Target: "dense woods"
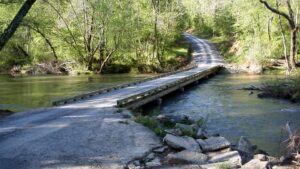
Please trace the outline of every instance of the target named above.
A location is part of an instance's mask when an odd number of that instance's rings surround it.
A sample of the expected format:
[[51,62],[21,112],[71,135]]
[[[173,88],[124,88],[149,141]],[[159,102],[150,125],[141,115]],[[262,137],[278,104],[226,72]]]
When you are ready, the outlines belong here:
[[[88,70],[98,72],[126,72],[133,68],[141,72],[161,72],[176,69],[180,63],[188,58],[186,51],[188,47],[182,41],[181,33],[185,31],[191,32],[203,38],[207,38],[218,44],[219,48],[227,61],[255,69],[261,69],[273,64],[278,59],[284,61],[287,72],[295,70],[298,52],[297,47],[299,42],[298,31],[299,2],[287,0],[258,0],[254,1],[238,0],[203,1],[193,0],[139,0],[135,1],[129,0],[68,0],[64,1],[58,0],[44,0],[35,2],[13,36],[2,50],[0,56],[0,71],[9,70],[15,66],[24,67],[40,63],[58,63],[77,70]],[[6,31],[11,22],[19,10],[28,1],[2,1],[0,5],[0,29],[2,33]]]

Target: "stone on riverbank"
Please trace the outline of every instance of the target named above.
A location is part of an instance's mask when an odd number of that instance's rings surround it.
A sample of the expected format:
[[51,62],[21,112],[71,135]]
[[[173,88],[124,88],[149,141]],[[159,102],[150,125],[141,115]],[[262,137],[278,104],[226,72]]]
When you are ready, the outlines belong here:
[[175,149],[184,150],[188,150],[192,151],[201,152],[201,150],[198,144],[195,139],[186,136],[182,137],[175,136],[170,134],[167,134],[164,138],[163,140],[171,147]]
[[238,143],[237,148],[238,150],[248,154],[252,156],[253,156],[254,151],[253,149],[253,145],[251,143],[246,137],[242,136],[241,136]]
[[203,139],[207,139],[208,137],[208,135],[203,129],[199,128],[196,134],[196,138]]
[[238,151],[230,151],[232,152],[227,152],[218,154],[211,157],[210,157],[209,161],[210,163],[227,162],[227,163],[232,165],[241,166],[242,164],[242,160],[240,154],[239,155]]
[[207,162],[208,158],[208,156],[204,154],[197,152],[185,150],[178,153],[176,153],[168,154],[167,159],[168,163],[171,164],[203,164]]
[[230,147],[231,143],[226,139],[223,137],[211,137],[209,138],[204,140],[200,139],[197,140],[197,141],[202,149],[202,150],[206,152],[219,150],[222,149]]
[[189,125],[178,123],[176,123],[175,128],[179,129],[184,135],[192,136],[196,136],[197,133],[196,133],[199,127],[195,124]]
[[267,169],[269,162],[265,161],[261,161],[257,159],[254,159],[250,161],[241,167],[241,169]]
[[242,136],[241,136],[237,145],[237,149],[240,153],[242,157],[243,163],[246,163],[253,159],[254,153],[254,149],[252,144],[251,143],[246,137]]

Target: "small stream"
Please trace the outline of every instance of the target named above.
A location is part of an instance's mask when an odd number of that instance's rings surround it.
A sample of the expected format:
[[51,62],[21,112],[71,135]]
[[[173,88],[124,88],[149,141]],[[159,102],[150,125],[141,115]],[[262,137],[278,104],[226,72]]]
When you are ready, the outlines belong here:
[[146,112],[150,113],[154,111],[158,111],[162,114],[183,114],[198,119],[202,117],[207,119],[206,127],[209,133],[213,134],[217,133],[229,139],[232,143],[236,143],[241,135],[248,137],[253,144],[273,155],[279,156],[281,154],[280,143],[286,138],[286,134],[283,128],[288,120],[294,129],[300,129],[300,105],[294,104],[287,101],[272,99],[261,99],[257,98],[257,92],[249,96],[249,91],[237,90],[234,89],[245,87],[251,85],[258,85],[271,79],[276,78],[274,75],[218,75],[197,85],[190,88],[183,93],[173,94],[165,99],[160,107],[147,108]]

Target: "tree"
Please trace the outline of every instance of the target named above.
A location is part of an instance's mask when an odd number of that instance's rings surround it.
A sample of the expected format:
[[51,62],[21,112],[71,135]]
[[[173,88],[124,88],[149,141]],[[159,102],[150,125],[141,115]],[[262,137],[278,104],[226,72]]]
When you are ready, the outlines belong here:
[[286,6],[288,10],[288,13],[281,11],[277,8],[277,9],[271,6],[267,1],[263,0],[259,0],[267,9],[276,14],[281,16],[288,21],[289,25],[291,42],[290,47],[291,47],[290,52],[289,58],[287,60],[287,68],[289,72],[292,70],[296,69],[296,63],[297,45],[297,32],[299,27],[298,26],[297,20],[298,14],[295,15],[295,13],[291,6],[290,0],[286,0]]
[[0,51],[2,50],[5,45],[13,35],[17,29],[20,25],[23,19],[29,11],[32,6],[36,1],[37,0],[26,0],[23,4],[22,6],[14,18],[4,32],[0,37]]

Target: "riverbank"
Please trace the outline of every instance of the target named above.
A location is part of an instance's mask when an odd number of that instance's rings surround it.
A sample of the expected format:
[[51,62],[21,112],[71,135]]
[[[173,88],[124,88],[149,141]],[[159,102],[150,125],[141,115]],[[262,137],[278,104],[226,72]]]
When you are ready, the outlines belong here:
[[[206,131],[204,119],[191,119],[186,116],[164,115],[144,116],[135,113],[134,120],[150,128],[161,137],[164,146],[158,147],[154,149],[142,158],[134,160],[128,163],[126,168],[130,169],[139,168],[165,168],[180,169],[184,168],[188,169],[192,168],[221,169],[231,169],[235,168],[250,169],[276,169],[281,167],[285,167],[285,169],[294,168],[289,157],[284,157],[278,158],[270,156],[265,151],[261,150],[254,145],[245,137],[241,136],[237,144],[230,143],[226,138],[221,136],[218,134],[210,134]],[[118,112],[121,113],[122,109]]]

